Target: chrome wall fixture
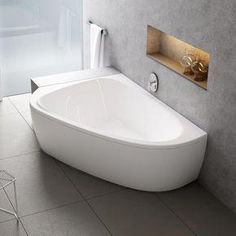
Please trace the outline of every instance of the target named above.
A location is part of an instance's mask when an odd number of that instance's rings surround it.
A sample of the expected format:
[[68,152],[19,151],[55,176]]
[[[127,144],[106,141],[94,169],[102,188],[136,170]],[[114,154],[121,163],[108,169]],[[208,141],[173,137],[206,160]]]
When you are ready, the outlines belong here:
[[149,77],[148,84],[148,91],[153,93],[157,92],[159,85],[159,79],[157,75],[158,74],[152,73],[151,74]]
[[[99,27],[103,29],[103,33],[104,35],[108,35],[108,33],[107,29],[104,28],[99,26]],[[88,22],[89,25],[94,24],[96,23],[93,23],[90,19]]]

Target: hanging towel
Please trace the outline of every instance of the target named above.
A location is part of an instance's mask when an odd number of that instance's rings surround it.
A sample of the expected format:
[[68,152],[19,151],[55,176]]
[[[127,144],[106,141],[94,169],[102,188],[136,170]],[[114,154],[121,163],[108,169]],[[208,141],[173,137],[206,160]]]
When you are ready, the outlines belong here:
[[63,48],[61,49],[69,50],[71,49],[72,31],[72,18],[74,15],[72,11],[66,7],[65,6],[61,6],[60,9],[59,21],[58,28],[58,47]]
[[90,65],[91,69],[102,67],[104,67],[104,48],[105,38],[104,29],[94,24],[91,24],[90,27]]
[[101,43],[100,47],[99,60],[99,66],[100,68],[104,67],[104,61],[105,45],[105,34],[104,30],[102,30],[101,35]]

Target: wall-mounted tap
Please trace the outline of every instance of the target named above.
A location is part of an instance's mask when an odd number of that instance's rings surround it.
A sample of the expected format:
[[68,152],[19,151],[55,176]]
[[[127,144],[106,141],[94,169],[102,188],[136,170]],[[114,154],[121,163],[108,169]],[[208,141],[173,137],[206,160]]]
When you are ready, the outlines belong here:
[[148,91],[153,93],[157,92],[159,85],[159,80],[158,76],[154,73],[151,73],[150,77],[149,75],[148,86]]

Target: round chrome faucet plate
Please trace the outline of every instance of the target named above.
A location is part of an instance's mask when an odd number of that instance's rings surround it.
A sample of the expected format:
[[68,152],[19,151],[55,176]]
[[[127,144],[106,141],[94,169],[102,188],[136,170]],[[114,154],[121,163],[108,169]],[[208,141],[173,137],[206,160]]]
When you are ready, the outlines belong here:
[[148,91],[152,92],[153,93],[157,92],[159,85],[159,80],[158,76],[154,73],[151,73],[150,77],[149,75],[148,87]]

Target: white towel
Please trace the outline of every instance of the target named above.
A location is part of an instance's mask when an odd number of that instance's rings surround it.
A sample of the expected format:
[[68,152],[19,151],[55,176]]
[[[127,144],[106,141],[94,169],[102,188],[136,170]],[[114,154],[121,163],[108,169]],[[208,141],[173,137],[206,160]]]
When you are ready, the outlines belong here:
[[91,69],[102,67],[104,67],[104,48],[105,38],[104,29],[94,24],[91,24],[90,27],[90,65]]
[[101,34],[102,34],[101,37],[100,54],[99,52],[99,66],[100,68],[104,67],[104,60],[105,46],[105,34],[104,29]]

